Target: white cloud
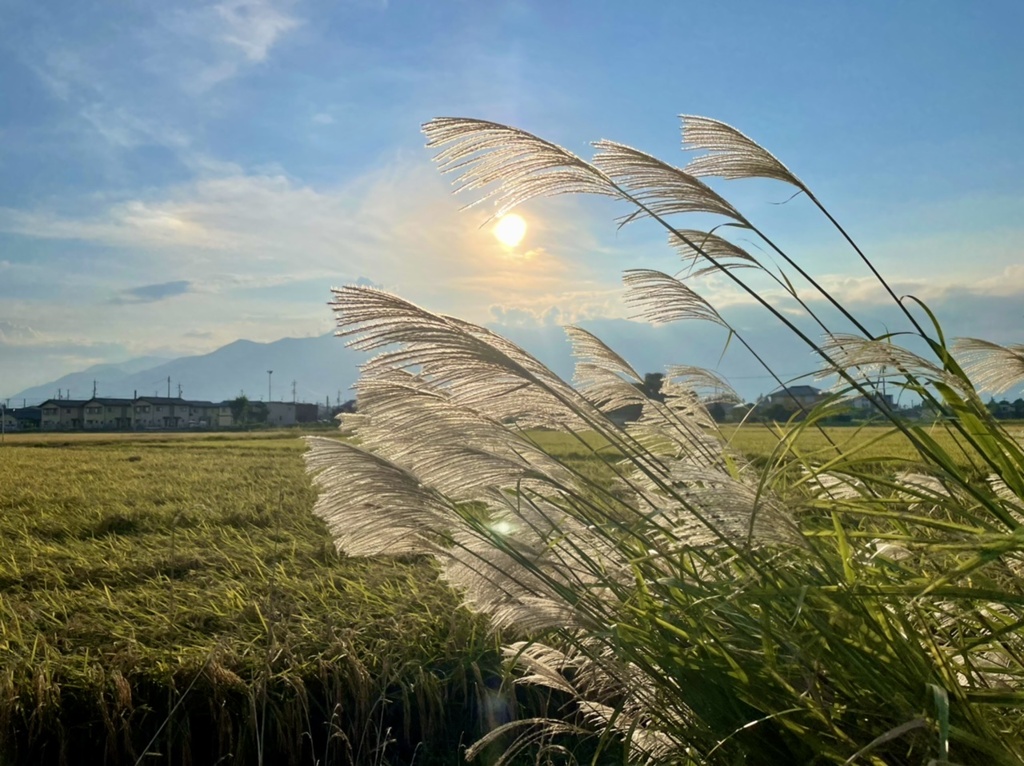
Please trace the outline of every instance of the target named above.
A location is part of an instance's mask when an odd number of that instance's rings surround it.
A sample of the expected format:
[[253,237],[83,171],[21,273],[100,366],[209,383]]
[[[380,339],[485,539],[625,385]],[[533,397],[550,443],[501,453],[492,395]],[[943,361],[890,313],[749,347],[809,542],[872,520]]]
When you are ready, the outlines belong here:
[[287,10],[291,3],[272,0],[224,0],[192,11],[176,11],[165,19],[165,24],[169,29],[206,43],[206,50],[195,52],[196,59],[184,61],[182,85],[188,92],[203,92],[237,75],[243,68],[264,62],[271,51],[287,33],[301,26],[302,21]]
[[223,23],[222,39],[241,50],[250,62],[260,62],[265,59],[270,49],[283,34],[299,26],[299,21],[283,12],[267,0],[226,0],[212,7]]
[[31,327],[14,321],[0,319],[0,346],[29,346],[36,345],[43,340],[43,336],[37,331]]
[[121,148],[133,148],[143,145],[160,145],[175,148],[185,148],[190,142],[184,133],[164,123],[138,117],[123,107],[109,107],[101,103],[92,103],[82,109],[80,115],[93,129],[111,145]]
[[[49,211],[0,209],[0,230],[42,239],[79,240],[117,249],[105,251],[106,266],[114,275],[125,266],[153,283],[189,279],[200,289],[228,292],[237,287],[262,287],[323,278],[325,288],[363,276],[443,311],[462,311],[483,320],[492,304],[516,306],[540,315],[557,304],[565,316],[592,316],[604,310],[618,291],[616,272],[603,276],[588,266],[588,240],[546,220],[545,213],[525,213],[531,221],[531,246],[520,253],[508,251],[496,241],[488,228],[479,228],[480,214],[458,212],[458,203],[450,197],[446,183],[427,162],[395,162],[335,188],[316,188],[282,175],[215,174],[143,199],[126,200],[76,219]],[[554,212],[561,219],[573,217],[573,206],[562,204]]]

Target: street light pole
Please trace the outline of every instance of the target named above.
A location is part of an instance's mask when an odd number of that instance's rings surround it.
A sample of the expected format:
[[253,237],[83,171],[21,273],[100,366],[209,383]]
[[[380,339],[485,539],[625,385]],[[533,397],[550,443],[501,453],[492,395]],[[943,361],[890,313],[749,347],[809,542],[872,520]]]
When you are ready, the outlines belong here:
[[268,407],[272,397],[272,390],[271,383],[273,370],[267,370],[268,378]]

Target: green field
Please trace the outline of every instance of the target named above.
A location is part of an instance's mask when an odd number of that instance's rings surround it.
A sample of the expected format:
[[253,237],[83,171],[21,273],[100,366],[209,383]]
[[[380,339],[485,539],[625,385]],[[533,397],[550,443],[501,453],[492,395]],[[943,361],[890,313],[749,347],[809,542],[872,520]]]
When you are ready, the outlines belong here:
[[425,741],[416,762],[456,748],[487,723],[478,714],[488,689],[478,681],[496,668],[495,642],[438,582],[428,563],[343,560],[337,555],[321,523],[309,513],[315,498],[300,457],[304,445],[294,434],[183,438],[175,434],[134,437],[11,436],[0,450],[0,653],[0,763],[155,762],[255,762],[260,755],[267,763],[402,762],[412,757],[408,744]]

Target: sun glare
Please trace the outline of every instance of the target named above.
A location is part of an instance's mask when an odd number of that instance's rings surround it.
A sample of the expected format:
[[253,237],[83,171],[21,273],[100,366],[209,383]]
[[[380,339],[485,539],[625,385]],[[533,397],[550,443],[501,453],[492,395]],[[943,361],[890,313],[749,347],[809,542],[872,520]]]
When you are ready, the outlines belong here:
[[495,225],[493,231],[496,238],[503,244],[509,247],[516,247],[523,239],[527,230],[527,223],[519,214],[511,213],[501,217]]

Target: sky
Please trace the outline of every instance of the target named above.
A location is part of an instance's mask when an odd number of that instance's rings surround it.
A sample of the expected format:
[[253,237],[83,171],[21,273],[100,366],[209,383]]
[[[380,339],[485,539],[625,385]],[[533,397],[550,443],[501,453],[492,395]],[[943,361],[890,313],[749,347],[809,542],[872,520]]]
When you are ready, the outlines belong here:
[[[460,211],[473,198],[455,197],[433,164],[419,125],[436,116],[475,117],[515,125],[588,157],[592,140],[612,138],[682,166],[679,114],[703,114],[735,125],[775,154],[812,188],[897,290],[927,300],[950,335],[974,335],[1000,342],[1024,341],[1024,101],[1019,96],[1024,64],[1024,5],[1017,0],[826,3],[741,1],[656,3],[432,0],[229,0],[198,2],[0,0],[0,397],[97,363],[204,353],[239,338],[263,341],[330,332],[329,287],[354,283],[378,285],[436,311],[521,332],[632,314],[622,299],[621,272],[630,268],[680,269],[663,231],[649,221],[618,228],[613,219],[629,211],[606,201],[564,197],[531,201],[520,211],[529,226],[523,243],[511,248],[493,237],[486,205]],[[898,320],[867,270],[808,201],[776,181],[730,181],[712,184],[877,332]],[[762,322],[719,277],[700,288],[755,336]],[[780,347],[766,349],[786,370],[813,366]],[[744,234],[735,240],[771,262],[766,246]],[[665,348],[666,362],[686,363],[685,349]]]

